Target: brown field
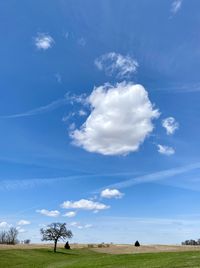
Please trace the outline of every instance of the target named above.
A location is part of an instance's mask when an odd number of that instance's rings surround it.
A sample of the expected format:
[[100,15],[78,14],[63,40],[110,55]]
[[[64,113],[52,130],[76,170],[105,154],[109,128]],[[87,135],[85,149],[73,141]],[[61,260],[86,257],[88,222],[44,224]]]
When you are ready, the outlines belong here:
[[[116,244],[107,244],[110,246],[106,247],[100,247],[99,248],[97,244],[91,244],[94,246],[90,249],[98,252],[110,254],[123,254],[140,253],[144,253],[165,252],[173,252],[194,251],[200,251],[200,246],[193,246],[171,245],[143,245],[138,248],[133,245],[123,244],[118,245]],[[46,248],[53,248],[53,244],[33,244],[27,245],[20,244],[16,245],[0,245],[0,250],[13,249],[27,249]],[[88,244],[70,244],[72,249],[75,248],[88,248]],[[58,247],[63,248],[65,244],[59,244]]]
[[143,245],[139,247],[138,248],[133,245],[110,245],[109,247],[105,248],[93,248],[95,251],[104,253],[113,254],[122,254],[141,253],[145,253],[164,252],[172,252],[191,251],[200,251],[200,246],[192,246],[172,245]]

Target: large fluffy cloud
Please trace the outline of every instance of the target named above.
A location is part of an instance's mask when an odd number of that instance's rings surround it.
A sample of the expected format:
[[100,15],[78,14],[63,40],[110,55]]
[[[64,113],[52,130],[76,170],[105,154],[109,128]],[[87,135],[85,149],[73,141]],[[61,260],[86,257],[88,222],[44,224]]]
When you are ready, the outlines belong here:
[[99,202],[95,202],[91,200],[83,199],[80,200],[76,201],[66,201],[61,204],[61,207],[67,209],[77,209],[88,210],[92,210],[97,211],[107,209],[110,207],[104,204]]
[[140,145],[153,130],[153,125],[152,120],[158,117],[159,113],[157,109],[155,109],[148,97],[148,93],[142,85],[137,85],[130,83],[123,82],[113,86],[107,84],[96,88],[95,88],[88,98],[89,103],[92,111],[80,129],[76,129],[70,133],[75,145],[83,147],[86,150],[90,152],[96,152],[105,155],[125,155],[131,152],[137,151]]
[[110,76],[113,75],[114,75],[119,78],[126,78],[133,74],[137,71],[138,65],[139,67],[138,62],[131,57],[129,56],[124,56],[120,54],[114,52],[110,52],[110,53],[105,54],[96,59],[95,62],[96,67],[100,70],[104,70],[106,74]]

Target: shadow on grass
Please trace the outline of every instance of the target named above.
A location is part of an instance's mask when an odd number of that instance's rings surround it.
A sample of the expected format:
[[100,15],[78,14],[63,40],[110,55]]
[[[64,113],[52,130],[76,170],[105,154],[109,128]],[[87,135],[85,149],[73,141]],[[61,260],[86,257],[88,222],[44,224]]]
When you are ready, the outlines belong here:
[[75,252],[71,250],[66,252],[64,251],[57,250],[56,252],[53,251],[49,249],[50,250],[45,251],[52,254],[53,255],[61,254],[64,255],[78,255],[78,252]]

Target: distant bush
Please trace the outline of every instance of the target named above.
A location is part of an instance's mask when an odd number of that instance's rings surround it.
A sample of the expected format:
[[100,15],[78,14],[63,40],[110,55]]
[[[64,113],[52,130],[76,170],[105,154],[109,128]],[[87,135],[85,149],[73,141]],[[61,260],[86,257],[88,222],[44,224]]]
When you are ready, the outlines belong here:
[[22,242],[25,244],[30,244],[31,240],[29,239],[27,239]]
[[96,246],[93,244],[88,244],[88,248],[94,248]]
[[97,248],[102,248],[109,247],[111,245],[109,244],[105,244],[103,241],[103,243],[96,245],[99,247]]
[[182,245],[194,245],[192,246],[196,245],[200,245],[200,239],[196,240],[191,239],[189,240],[184,240],[186,241],[182,242]]

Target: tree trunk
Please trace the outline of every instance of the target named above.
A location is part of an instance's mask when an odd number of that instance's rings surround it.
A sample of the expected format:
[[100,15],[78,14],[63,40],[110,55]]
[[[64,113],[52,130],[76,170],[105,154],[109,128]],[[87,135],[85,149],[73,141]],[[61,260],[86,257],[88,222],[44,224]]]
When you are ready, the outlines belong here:
[[54,243],[54,252],[56,252],[57,246],[57,240],[55,240]]

